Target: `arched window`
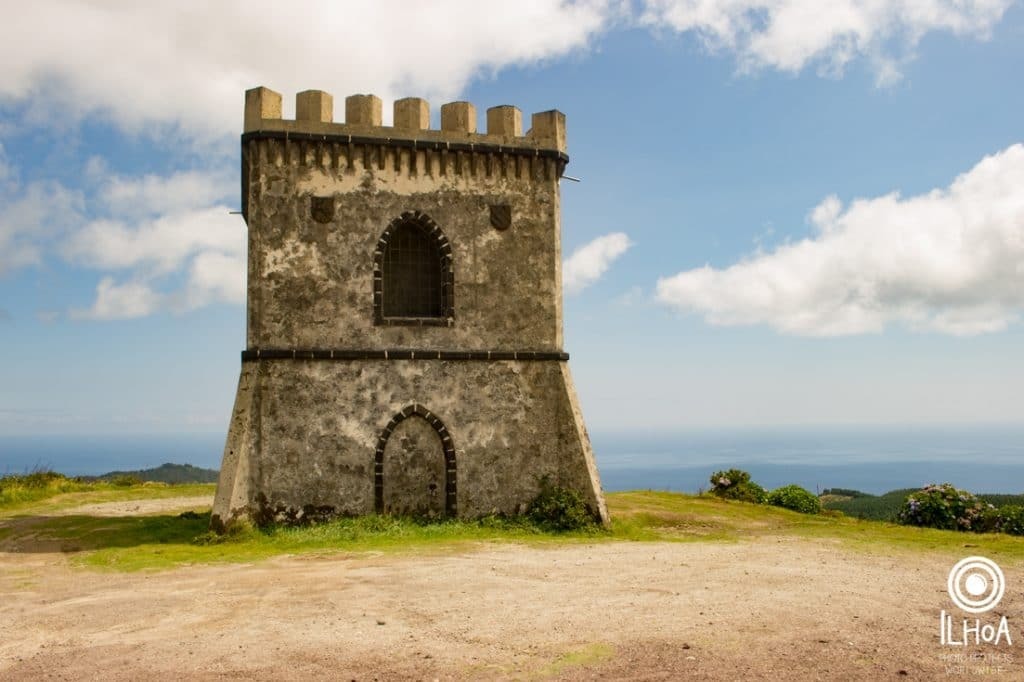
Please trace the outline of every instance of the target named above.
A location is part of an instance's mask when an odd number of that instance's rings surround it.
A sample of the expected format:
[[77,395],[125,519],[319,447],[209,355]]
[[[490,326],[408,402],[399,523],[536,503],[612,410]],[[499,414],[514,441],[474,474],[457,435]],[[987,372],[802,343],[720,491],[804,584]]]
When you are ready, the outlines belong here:
[[391,223],[379,240],[375,254],[374,289],[375,318],[378,324],[449,324],[453,315],[452,295],[453,288],[450,245],[440,229],[427,215],[417,212],[406,212]]

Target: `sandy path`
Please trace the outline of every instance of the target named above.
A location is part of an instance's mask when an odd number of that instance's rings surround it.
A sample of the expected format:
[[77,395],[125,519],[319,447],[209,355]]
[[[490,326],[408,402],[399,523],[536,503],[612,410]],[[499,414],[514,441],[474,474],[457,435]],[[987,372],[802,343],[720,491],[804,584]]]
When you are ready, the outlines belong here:
[[50,515],[83,515],[105,517],[148,515],[195,509],[209,508],[212,502],[210,496],[195,496],[191,497],[156,498],[87,504],[55,511]]
[[[950,559],[916,554],[896,558],[854,552],[829,544],[789,538],[764,538],[743,543],[606,543],[545,548],[498,544],[435,555],[284,557],[252,565],[202,566],[145,574],[100,573],[69,568],[63,555],[0,553],[0,679],[132,679],[159,674],[170,679],[476,679],[480,678],[653,679],[946,679],[945,655],[966,652],[938,644],[938,611],[950,608],[944,586]],[[1024,573],[1019,566],[1003,566],[1009,584],[999,612],[1008,615],[1015,645],[967,650],[1011,656],[1024,639]],[[1002,673],[984,675],[986,679],[1024,679],[1024,660],[1001,660]]]

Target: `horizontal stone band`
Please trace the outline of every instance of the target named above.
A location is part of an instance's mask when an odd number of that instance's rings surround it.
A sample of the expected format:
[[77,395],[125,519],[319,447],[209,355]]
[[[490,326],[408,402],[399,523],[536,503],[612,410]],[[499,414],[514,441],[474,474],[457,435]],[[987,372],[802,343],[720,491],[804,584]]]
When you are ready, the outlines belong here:
[[513,360],[524,361],[568,361],[569,353],[557,351],[460,351],[395,349],[389,350],[316,349],[248,349],[241,352],[242,363],[263,360],[423,360],[468,361]]
[[567,164],[569,160],[568,155],[558,150],[495,144],[483,142],[452,142],[436,140],[390,137],[358,136],[345,134],[323,134],[303,132],[256,130],[244,133],[241,137],[243,143],[253,139],[270,139],[362,145],[380,145],[416,149],[440,151],[489,153],[528,156],[555,159]]

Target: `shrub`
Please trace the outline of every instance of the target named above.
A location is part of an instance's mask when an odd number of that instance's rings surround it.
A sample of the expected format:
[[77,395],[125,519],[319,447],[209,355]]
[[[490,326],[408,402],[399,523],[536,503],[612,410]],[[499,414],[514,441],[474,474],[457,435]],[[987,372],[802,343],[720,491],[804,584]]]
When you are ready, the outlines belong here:
[[142,480],[137,476],[130,474],[120,474],[108,480],[113,485],[119,487],[129,487],[143,484]]
[[992,522],[990,514],[991,506],[984,503],[970,492],[955,488],[952,484],[946,483],[940,485],[932,484],[908,495],[896,518],[898,523],[940,529],[981,532]]
[[1000,526],[999,531],[1005,533],[1013,535],[1024,535],[1024,506],[1013,505],[1003,507],[998,510],[1000,515]]
[[583,529],[595,524],[595,517],[579,491],[552,484],[549,478],[545,476],[540,479],[540,491],[530,504],[526,514],[530,521],[544,530],[560,532]]
[[985,532],[999,532],[1014,535],[1024,535],[1024,506],[1014,505],[1010,505],[998,508],[989,506],[983,513],[982,526]]
[[821,512],[821,502],[817,496],[805,489],[794,484],[774,489],[767,497],[768,504],[807,514],[817,514]]
[[[237,519],[224,526],[221,532],[209,530],[192,538],[192,544],[199,545],[215,545],[230,542],[240,542],[255,539],[260,531],[247,519]],[[183,516],[187,520],[193,520]]]
[[764,503],[767,498],[767,493],[761,486],[750,480],[750,473],[736,469],[730,469],[726,471],[715,472],[710,478],[711,487],[710,492],[718,497],[755,503]]

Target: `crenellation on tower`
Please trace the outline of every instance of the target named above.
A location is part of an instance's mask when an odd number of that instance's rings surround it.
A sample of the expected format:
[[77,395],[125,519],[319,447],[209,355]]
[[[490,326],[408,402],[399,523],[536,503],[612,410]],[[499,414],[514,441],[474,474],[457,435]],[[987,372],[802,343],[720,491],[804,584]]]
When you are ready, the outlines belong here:
[[345,125],[373,127],[382,127],[382,102],[380,98],[371,94],[358,94],[345,97]]
[[324,123],[333,123],[333,97],[328,93],[318,90],[307,90],[296,94],[296,121],[310,121]]
[[266,120],[280,120],[282,116],[282,98],[281,94],[264,87],[259,87],[246,91],[244,118],[244,131],[259,129]]
[[328,93],[317,90],[307,90],[296,95],[296,120],[282,119],[280,94],[264,87],[247,90],[244,120],[244,133],[280,133],[292,136],[308,135],[325,137],[380,138],[384,144],[399,146],[413,143],[417,146],[446,145],[451,149],[477,147],[508,153],[532,153],[552,151],[564,156],[567,148],[565,134],[565,116],[556,110],[532,114],[532,129],[523,134],[522,111],[512,105],[502,105],[489,108],[486,113],[486,132],[477,132],[477,109],[471,102],[461,101],[445,103],[440,107],[440,129],[430,129],[430,104],[421,98],[409,97],[395,100],[393,104],[393,126],[382,126],[383,101],[372,93],[346,96],[344,121],[333,121],[333,97]]
[[393,107],[393,122],[396,130],[417,131],[428,130],[430,125],[429,114],[429,106],[425,99],[411,97],[395,100]]
[[458,101],[441,105],[441,132],[476,133],[476,110],[474,105],[465,101]]
[[522,137],[522,113],[518,108],[508,105],[501,105],[487,109],[487,136],[499,136],[507,138]]
[[558,149],[563,149],[567,148],[566,135],[565,115],[561,112],[556,110],[543,111],[532,115],[532,126],[527,136],[542,145]]

